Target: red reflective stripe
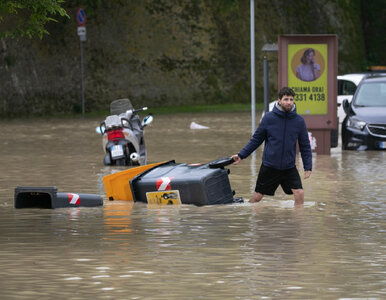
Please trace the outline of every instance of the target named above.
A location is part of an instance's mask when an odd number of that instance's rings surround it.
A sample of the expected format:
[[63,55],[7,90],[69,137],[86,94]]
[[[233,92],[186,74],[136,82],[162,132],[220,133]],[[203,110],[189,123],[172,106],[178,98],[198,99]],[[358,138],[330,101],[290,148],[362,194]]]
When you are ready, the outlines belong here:
[[70,204],[80,205],[80,196],[77,194],[68,193],[69,201]]
[[171,181],[173,177],[161,177],[163,178],[159,178],[156,183],[156,187],[158,191],[171,190]]

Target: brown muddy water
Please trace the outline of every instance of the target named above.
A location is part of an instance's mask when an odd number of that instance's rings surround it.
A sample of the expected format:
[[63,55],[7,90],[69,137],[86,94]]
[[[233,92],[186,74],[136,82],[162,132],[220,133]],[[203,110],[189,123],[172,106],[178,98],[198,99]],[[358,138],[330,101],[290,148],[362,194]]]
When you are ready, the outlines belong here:
[[[101,136],[94,132],[101,119],[64,119],[66,120],[1,121],[0,146],[0,295],[1,299],[310,299],[386,299],[386,152],[349,152],[334,148],[330,156],[313,156],[313,176],[304,182],[305,204],[303,209],[293,209],[293,200],[279,189],[275,196],[266,198],[259,204],[240,204],[197,207],[192,205],[149,207],[145,204],[114,201],[107,202],[102,177],[118,169],[104,166]],[[238,152],[250,138],[250,115],[246,113],[186,114],[156,116],[153,124],[145,129],[149,163],[174,159],[179,163],[203,163]],[[102,195],[105,200],[104,206],[95,208],[33,209],[14,209],[14,190],[16,186],[56,186],[59,192],[94,193]],[[247,200],[254,187],[262,151],[257,149],[255,159],[250,158],[235,166],[230,166],[230,182],[237,195]],[[191,121],[210,127],[206,130],[189,130]]]

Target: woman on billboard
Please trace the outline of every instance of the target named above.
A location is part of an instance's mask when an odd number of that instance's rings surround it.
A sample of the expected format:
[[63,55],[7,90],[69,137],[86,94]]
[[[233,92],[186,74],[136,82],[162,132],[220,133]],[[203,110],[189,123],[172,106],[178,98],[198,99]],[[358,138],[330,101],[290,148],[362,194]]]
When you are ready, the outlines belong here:
[[315,51],[313,48],[310,48],[306,49],[301,58],[302,65],[301,63],[296,69],[296,77],[303,81],[313,81],[319,78],[321,73],[319,64],[315,63]]

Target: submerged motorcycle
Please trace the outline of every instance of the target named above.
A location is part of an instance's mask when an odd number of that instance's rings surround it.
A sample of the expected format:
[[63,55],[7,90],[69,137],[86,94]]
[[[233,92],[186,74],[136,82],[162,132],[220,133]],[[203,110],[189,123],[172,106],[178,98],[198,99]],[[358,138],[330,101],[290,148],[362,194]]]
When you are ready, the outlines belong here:
[[110,115],[96,128],[97,132],[101,133],[103,137],[102,144],[105,152],[104,163],[105,165],[128,166],[134,166],[145,165],[147,162],[147,156],[144,138],[144,128],[153,121],[153,116],[150,114],[143,118],[142,123],[137,113],[148,109],[145,107],[135,110],[129,99],[118,99],[110,103]]

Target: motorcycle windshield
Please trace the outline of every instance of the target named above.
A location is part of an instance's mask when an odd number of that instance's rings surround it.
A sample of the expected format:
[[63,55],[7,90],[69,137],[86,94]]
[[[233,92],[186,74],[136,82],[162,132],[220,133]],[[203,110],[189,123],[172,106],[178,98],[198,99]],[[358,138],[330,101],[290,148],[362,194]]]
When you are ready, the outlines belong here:
[[110,113],[113,115],[119,115],[126,112],[128,110],[134,110],[133,106],[131,102],[128,98],[123,98],[125,99],[118,99],[111,102],[110,107]]

